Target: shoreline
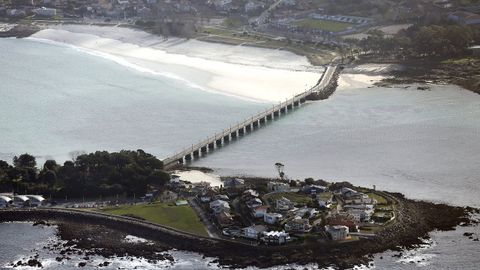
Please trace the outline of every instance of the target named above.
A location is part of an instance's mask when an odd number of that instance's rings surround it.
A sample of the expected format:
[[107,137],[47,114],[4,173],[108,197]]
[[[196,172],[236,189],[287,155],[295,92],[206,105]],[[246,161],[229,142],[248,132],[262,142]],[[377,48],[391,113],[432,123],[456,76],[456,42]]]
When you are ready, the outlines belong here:
[[[396,221],[388,225],[373,238],[344,243],[328,242],[321,243],[311,242],[300,244],[291,244],[284,246],[270,246],[250,245],[229,240],[209,238],[194,235],[163,226],[120,216],[112,216],[93,212],[59,209],[5,210],[0,210],[0,222],[25,221],[37,221],[41,220],[40,224],[51,222],[60,226],[59,235],[62,240],[68,241],[67,249],[74,245],[82,250],[107,257],[125,254],[136,254],[147,259],[157,260],[156,252],[161,250],[176,249],[198,252],[205,256],[217,258],[217,262],[221,265],[231,267],[241,267],[254,266],[262,268],[293,263],[302,265],[310,263],[316,263],[320,266],[326,267],[334,265],[342,269],[362,264],[368,264],[369,260],[373,255],[387,250],[400,251],[404,248],[409,249],[422,244],[432,230],[446,231],[454,230],[456,226],[469,226],[479,223],[469,217],[472,213],[478,213],[478,209],[466,207],[458,207],[421,201],[416,201],[405,198],[402,194],[382,192],[396,201],[397,215]],[[132,250],[114,241],[105,242],[99,233],[104,232],[119,239],[126,234],[144,238],[155,242],[155,246],[143,250],[141,244],[135,245]]]
[[166,39],[135,28],[94,26],[90,25],[71,25],[67,24],[55,25],[51,24],[44,27],[39,26],[40,30],[29,36],[28,39],[39,39],[75,47],[82,51],[110,60],[138,72],[180,80],[190,86],[202,90],[262,103],[274,103],[282,101],[304,91],[317,82],[325,68],[311,65],[306,58],[287,51],[240,46],[232,46],[201,41],[176,38]]
[[378,87],[393,87],[397,85],[422,84],[446,85],[450,84],[455,85],[478,94],[480,94],[480,58],[468,58],[439,61],[437,60],[408,60],[404,61],[375,59],[361,59],[355,63],[355,67],[366,65],[389,65],[397,68],[387,69],[384,74],[388,76],[373,84]]

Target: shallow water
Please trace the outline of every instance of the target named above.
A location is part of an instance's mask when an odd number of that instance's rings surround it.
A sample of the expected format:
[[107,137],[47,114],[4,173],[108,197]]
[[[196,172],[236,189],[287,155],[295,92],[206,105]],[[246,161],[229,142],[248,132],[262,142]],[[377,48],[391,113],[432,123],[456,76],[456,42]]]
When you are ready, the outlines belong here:
[[197,90],[180,80],[143,73],[68,47],[51,45],[29,40],[0,39],[0,159],[11,160],[13,155],[27,152],[43,158],[52,157],[60,161],[70,159],[70,151],[82,151],[136,149],[140,148],[161,158],[167,156],[184,147],[201,140],[262,109],[266,105]]

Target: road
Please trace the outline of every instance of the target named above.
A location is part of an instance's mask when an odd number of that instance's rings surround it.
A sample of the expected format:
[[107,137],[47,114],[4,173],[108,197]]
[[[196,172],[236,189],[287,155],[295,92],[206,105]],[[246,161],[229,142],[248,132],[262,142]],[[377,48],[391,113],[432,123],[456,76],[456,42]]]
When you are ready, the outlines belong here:
[[210,220],[205,213],[205,212],[198,204],[195,198],[189,198],[188,201],[190,205],[201,219],[206,229],[209,236],[213,238],[217,238],[217,239],[221,238],[216,227]]

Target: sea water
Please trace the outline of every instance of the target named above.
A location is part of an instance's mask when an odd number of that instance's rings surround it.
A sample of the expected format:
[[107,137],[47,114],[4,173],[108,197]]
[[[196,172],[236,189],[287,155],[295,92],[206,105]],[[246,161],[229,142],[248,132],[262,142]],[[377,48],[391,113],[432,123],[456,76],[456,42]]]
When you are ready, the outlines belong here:
[[[349,181],[355,184],[402,192],[411,198],[439,201],[457,205],[479,206],[480,96],[454,86],[432,86],[431,91],[418,91],[416,87],[376,88],[357,87],[353,85],[341,86],[331,98],[325,101],[311,102],[294,112],[194,163],[194,165],[214,167],[222,174],[275,176],[274,162],[284,162],[286,174],[293,179],[309,177]],[[207,137],[247,116],[271,105],[243,100],[208,92],[173,78],[144,73],[69,47],[40,43],[32,40],[0,39],[0,159],[9,160],[15,155],[26,152],[33,154],[40,159],[54,158],[60,161],[69,159],[73,151],[116,150],[141,148],[159,157],[167,156],[176,150]],[[478,243],[462,236],[463,232],[474,232],[479,236],[480,231],[476,228],[458,228],[451,232],[433,232],[430,245],[405,254],[400,258],[391,257],[394,253],[388,252],[375,256],[374,264],[377,269],[474,269],[480,264]],[[30,256],[55,234],[53,230],[42,231],[29,225],[0,224],[0,267],[5,267],[14,260]],[[200,255],[178,252],[175,268],[179,269],[218,268]],[[55,254],[45,254],[40,257],[52,269],[59,267],[54,261]],[[137,259],[138,266],[144,268],[159,268]],[[129,267],[120,263],[115,267]]]

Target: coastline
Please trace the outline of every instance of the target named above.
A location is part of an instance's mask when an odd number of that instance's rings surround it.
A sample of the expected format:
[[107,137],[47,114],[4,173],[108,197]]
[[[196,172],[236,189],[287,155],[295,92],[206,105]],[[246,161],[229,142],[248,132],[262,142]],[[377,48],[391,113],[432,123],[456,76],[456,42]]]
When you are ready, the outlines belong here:
[[[64,248],[69,249],[74,245],[88,253],[101,255],[107,258],[114,255],[121,256],[127,254],[140,256],[147,259],[156,260],[163,259],[155,256],[158,251],[172,248],[202,253],[205,256],[218,258],[217,262],[221,265],[231,267],[243,267],[254,266],[263,268],[292,263],[300,264],[317,263],[321,267],[326,267],[334,265],[342,269],[350,268],[356,265],[367,264],[373,255],[387,250],[400,251],[404,248],[409,249],[423,244],[429,233],[434,230],[446,231],[455,229],[456,226],[470,226],[478,222],[469,218],[472,213],[478,213],[478,209],[448,206],[444,204],[438,204],[422,201],[414,201],[406,198],[400,193],[383,193],[397,201],[397,221],[389,225],[374,238],[342,243],[330,242],[312,242],[283,246],[254,246],[229,240],[208,238],[194,235],[163,226],[124,217],[105,215],[87,211],[80,211],[61,209],[4,210],[0,212],[0,222],[25,221],[37,221],[41,220],[40,225],[50,221],[60,226],[59,235],[62,240],[68,241]],[[105,242],[100,231],[119,239],[126,234],[147,239],[156,243],[145,250],[142,244],[137,244],[130,249],[113,240]]]
[[52,43],[56,45],[65,45],[115,62],[136,71],[157,76],[163,76],[182,81],[190,86],[203,90],[236,97],[262,103],[274,103],[282,101],[306,90],[317,82],[325,68],[312,66],[306,58],[286,51],[240,46],[234,46],[177,38],[166,39],[140,30],[120,27],[109,27],[85,25],[48,25],[27,38],[38,41]]

